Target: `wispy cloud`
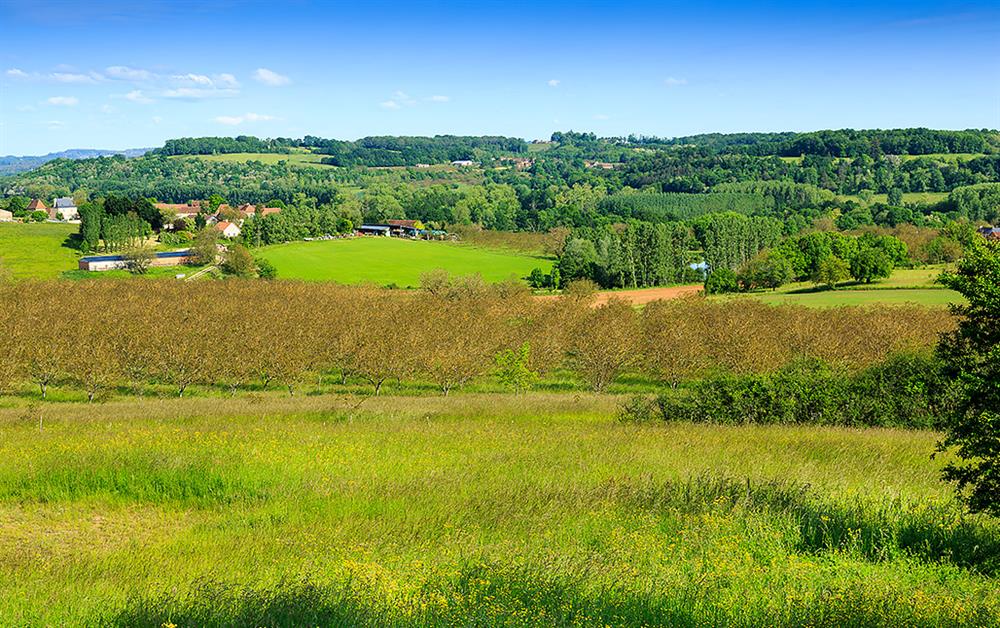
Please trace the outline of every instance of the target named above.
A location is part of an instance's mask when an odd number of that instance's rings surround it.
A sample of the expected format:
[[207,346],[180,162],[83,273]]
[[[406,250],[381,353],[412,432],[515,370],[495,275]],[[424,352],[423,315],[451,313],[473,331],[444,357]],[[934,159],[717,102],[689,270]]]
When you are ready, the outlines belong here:
[[151,98],[144,94],[143,90],[133,90],[124,95],[125,99],[135,103],[142,104],[149,104],[154,102],[154,99]]
[[687,84],[687,79],[683,78],[669,77],[664,80],[664,84],[668,87],[675,87],[682,86]]
[[390,110],[396,110],[401,109],[401,105],[397,102],[393,100],[389,100],[381,102],[379,106],[385,109]]
[[181,87],[164,90],[161,95],[165,98],[183,100],[202,100],[218,98],[227,98],[239,95],[239,90],[235,89],[201,88],[189,87]]
[[54,96],[49,98],[45,101],[50,105],[57,106],[76,106],[80,101],[75,97],[71,96]]
[[281,86],[289,84],[291,81],[289,77],[285,76],[266,68],[258,68],[252,75],[255,80],[269,86]]
[[17,78],[27,78],[29,77],[28,73],[27,73],[22,70],[18,68],[11,68],[6,70],[5,74],[10,77]]
[[62,83],[89,84],[95,84],[104,80],[103,75],[95,72],[85,73],[78,73],[56,72],[49,75],[52,80]]
[[147,81],[153,78],[153,74],[148,70],[133,68],[126,66],[112,66],[105,68],[106,75],[114,79],[132,81]]
[[257,122],[275,120],[273,116],[248,112],[247,114],[232,116],[218,116],[214,118],[215,122],[225,125],[233,126],[242,124],[246,122]]
[[58,120],[50,120],[43,123],[47,126],[48,130],[58,130],[64,128],[66,125],[64,121]]
[[561,82],[561,80],[557,79],[551,79],[547,81],[547,85],[554,88],[559,86]]

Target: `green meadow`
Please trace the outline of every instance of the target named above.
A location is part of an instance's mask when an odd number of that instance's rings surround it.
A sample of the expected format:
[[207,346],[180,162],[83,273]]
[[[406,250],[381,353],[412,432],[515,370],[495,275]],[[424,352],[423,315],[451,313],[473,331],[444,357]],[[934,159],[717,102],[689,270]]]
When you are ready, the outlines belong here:
[[59,277],[62,272],[76,269],[80,253],[69,238],[78,231],[78,225],[55,223],[0,223],[0,266],[17,279],[50,279]]
[[320,165],[324,155],[304,151],[283,154],[279,153],[231,153],[187,156],[189,155],[171,157],[177,159],[202,159],[208,161],[242,163],[253,161],[257,161],[267,164],[276,164],[284,160],[293,165],[299,165],[316,166]]
[[945,460],[930,458],[938,435],[929,432],[787,426],[637,425],[617,422],[615,396],[533,394],[403,398],[312,397],[213,399],[151,399],[99,405],[68,404],[0,410],[0,616],[7,625],[183,626],[402,625],[892,626],[995,625],[1000,619],[1000,528],[995,521],[962,515],[936,474]]
[[965,302],[962,296],[937,284],[936,279],[946,269],[946,265],[933,265],[910,269],[901,268],[895,269],[889,278],[866,284],[847,282],[840,284],[836,290],[818,288],[814,284],[799,282],[788,284],[773,291],[759,291],[747,294],[733,295],[721,295],[713,298],[754,298],[770,304],[794,304],[815,307],[830,307],[846,305],[913,304],[945,308],[948,304]]
[[430,241],[415,241],[392,238],[366,237],[349,239],[311,242],[296,242],[265,247],[259,250],[259,254],[274,264],[278,271],[279,278],[318,281],[334,281],[348,284],[369,282],[381,285],[395,284],[401,287],[419,286],[421,274],[431,270],[442,269],[458,275],[480,274],[485,280],[493,282],[526,277],[536,266],[548,272],[553,263],[551,259],[509,251],[482,248],[448,242]]

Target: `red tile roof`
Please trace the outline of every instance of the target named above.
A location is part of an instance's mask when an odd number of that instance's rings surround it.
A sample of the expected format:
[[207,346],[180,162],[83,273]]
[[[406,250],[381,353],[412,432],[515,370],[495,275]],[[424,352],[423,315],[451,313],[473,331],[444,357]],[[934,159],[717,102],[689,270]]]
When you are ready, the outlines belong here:
[[29,204],[27,208],[30,211],[42,210],[47,211],[49,208],[39,199],[33,199]]

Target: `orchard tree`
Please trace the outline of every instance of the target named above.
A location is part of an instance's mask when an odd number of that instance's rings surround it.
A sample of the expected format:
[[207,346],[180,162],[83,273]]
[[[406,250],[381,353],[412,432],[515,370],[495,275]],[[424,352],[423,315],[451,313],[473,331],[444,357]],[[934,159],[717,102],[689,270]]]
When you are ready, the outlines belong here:
[[1000,517],[1000,242],[974,242],[954,273],[945,273],[941,279],[944,285],[962,294],[969,303],[965,305],[951,305],[952,312],[960,318],[957,329],[942,336],[937,351],[944,361],[946,374],[959,382],[961,394],[948,419],[945,438],[939,445],[940,451],[954,449],[958,460],[948,464],[943,471],[943,478],[955,484],[963,500],[972,512],[985,512]]

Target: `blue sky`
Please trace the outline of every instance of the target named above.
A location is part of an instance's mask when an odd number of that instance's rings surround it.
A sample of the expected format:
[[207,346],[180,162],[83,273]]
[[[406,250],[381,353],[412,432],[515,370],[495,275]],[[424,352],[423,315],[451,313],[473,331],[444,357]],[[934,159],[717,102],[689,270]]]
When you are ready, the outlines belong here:
[[1000,6],[993,2],[767,3],[573,2],[349,2],[207,0],[195,2],[92,0],[0,0],[0,154],[39,154],[69,148],[121,148],[155,146],[172,137],[212,135],[302,136],[307,134],[347,139],[380,134],[504,134],[530,139],[547,137],[555,130],[587,130],[603,135],[645,134],[667,136],[714,132],[925,126],[939,128],[1000,127]]

